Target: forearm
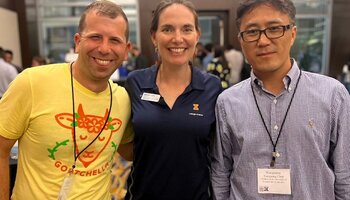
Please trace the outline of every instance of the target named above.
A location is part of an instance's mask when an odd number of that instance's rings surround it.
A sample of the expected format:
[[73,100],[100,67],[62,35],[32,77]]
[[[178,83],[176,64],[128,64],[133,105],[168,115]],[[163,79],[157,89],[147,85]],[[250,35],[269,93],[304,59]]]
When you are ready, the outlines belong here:
[[118,151],[118,152],[125,160],[129,161],[133,161],[133,142],[129,142],[131,143],[124,144],[120,144],[117,151]]
[[212,170],[212,178],[211,178],[214,196],[214,200],[228,200],[230,196],[230,182],[229,178],[230,176],[228,172],[222,172],[214,167]]
[[212,183],[214,196],[214,200],[228,200],[230,196],[231,183],[230,178],[233,168],[232,152],[231,141],[232,141],[230,132],[228,130],[225,110],[224,107],[223,102],[217,103],[216,108],[216,134],[214,138],[213,145],[211,152]]
[[230,195],[230,183],[231,185],[230,177],[232,170],[233,162],[228,155],[228,152],[230,148],[226,146],[221,146],[226,144],[224,143],[226,142],[222,142],[222,139],[219,134],[218,136],[215,140],[213,147],[211,151],[211,168],[212,174],[211,178],[214,196],[214,200],[228,200]]
[[9,181],[10,183],[9,174],[9,159],[8,157],[6,158],[1,157],[0,160],[0,200],[8,200],[9,198]]
[[335,192],[336,200],[350,200],[350,138],[350,122],[349,124],[350,116],[350,97],[344,87],[342,92],[339,97],[335,98],[334,103],[337,107],[333,108],[337,114],[333,115],[338,117],[333,121],[337,121],[336,126],[333,130],[331,135],[333,136],[331,142],[333,144],[332,153],[330,156],[333,167],[335,178],[334,188]]
[[8,200],[9,198],[9,185],[10,181],[9,176],[9,163],[10,151],[13,145],[15,144],[16,140],[9,139],[3,138],[5,137],[0,136],[0,200]]
[[[348,146],[342,152],[341,156],[335,156],[336,158],[334,162],[335,164],[334,170],[335,176],[334,190],[336,198],[336,200],[349,200],[350,198],[350,158],[349,151],[350,147],[349,143],[344,146]],[[347,138],[347,142],[350,142],[349,138],[348,140]]]

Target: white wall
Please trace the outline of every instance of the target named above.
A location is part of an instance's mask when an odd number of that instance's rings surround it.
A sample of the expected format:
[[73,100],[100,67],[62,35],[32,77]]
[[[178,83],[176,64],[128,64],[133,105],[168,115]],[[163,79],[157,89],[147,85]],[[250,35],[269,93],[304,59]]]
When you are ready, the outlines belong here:
[[18,18],[16,13],[10,10],[3,8],[0,7],[0,25],[1,29],[0,34],[0,46],[4,49],[9,49],[13,51],[14,57],[13,63],[17,65],[22,66],[22,62],[20,46],[20,41],[18,23]]

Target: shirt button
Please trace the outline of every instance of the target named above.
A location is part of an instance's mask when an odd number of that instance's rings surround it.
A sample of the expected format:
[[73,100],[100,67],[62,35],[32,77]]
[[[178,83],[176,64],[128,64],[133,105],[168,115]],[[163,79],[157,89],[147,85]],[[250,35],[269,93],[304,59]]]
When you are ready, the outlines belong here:
[[273,100],[274,104],[277,104],[277,99],[275,99]]
[[274,127],[274,130],[278,130],[278,126],[276,124]]

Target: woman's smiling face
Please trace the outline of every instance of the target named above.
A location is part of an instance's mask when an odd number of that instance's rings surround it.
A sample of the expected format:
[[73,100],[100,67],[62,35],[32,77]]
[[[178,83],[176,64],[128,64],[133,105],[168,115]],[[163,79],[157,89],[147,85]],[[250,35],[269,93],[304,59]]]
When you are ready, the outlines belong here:
[[180,4],[173,4],[166,8],[162,11],[159,17],[159,21],[158,26],[156,31],[152,33],[152,40],[155,47],[157,48],[163,65],[179,65],[177,66],[187,65],[188,63],[193,57],[195,53],[196,45],[199,39],[200,35],[199,31],[197,31],[195,23],[195,17],[193,13],[185,6]]

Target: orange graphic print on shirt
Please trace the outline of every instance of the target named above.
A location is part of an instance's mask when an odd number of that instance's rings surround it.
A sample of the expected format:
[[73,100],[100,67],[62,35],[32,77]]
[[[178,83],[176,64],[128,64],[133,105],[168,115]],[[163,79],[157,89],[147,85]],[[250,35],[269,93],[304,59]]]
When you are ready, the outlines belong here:
[[[109,118],[105,126],[103,126],[107,119],[108,115],[108,109],[106,109],[104,117],[93,115],[89,115],[84,113],[83,108],[81,104],[79,104],[78,111],[75,115],[75,122],[73,122],[73,115],[70,113],[60,113],[55,116],[56,122],[61,126],[65,128],[70,130],[72,138],[74,138],[74,126],[76,129],[76,153],[78,153],[86,147],[84,146],[79,146],[79,141],[88,140],[87,144],[94,140],[101,130],[104,128],[104,130],[92,145],[83,152],[78,158],[84,167],[88,167],[91,163],[95,161],[104,150],[109,143],[111,139],[113,133],[119,130],[122,124],[122,121],[116,118]],[[78,131],[82,129],[86,131]],[[100,145],[94,145],[98,143]]]

